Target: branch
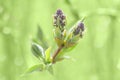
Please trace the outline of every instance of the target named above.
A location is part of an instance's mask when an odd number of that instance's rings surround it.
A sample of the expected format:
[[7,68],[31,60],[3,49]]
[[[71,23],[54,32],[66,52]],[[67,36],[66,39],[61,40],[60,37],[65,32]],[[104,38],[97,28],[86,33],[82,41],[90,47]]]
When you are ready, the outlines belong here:
[[53,61],[52,59],[52,63],[55,63],[55,59],[56,57],[62,49],[64,46],[65,45],[62,45],[59,47],[58,48],[55,52],[52,57]]

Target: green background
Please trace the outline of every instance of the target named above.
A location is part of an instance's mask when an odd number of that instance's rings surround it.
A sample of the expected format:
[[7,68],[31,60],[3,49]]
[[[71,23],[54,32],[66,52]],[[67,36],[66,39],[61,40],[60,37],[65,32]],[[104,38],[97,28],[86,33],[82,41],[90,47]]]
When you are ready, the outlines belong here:
[[[0,0],[0,80],[120,80],[120,25],[120,0]],[[23,76],[21,76],[27,68],[39,62],[37,60],[32,54],[31,51],[31,44],[32,38],[36,37],[37,29],[37,25],[40,25],[46,38],[53,51],[56,49],[56,46],[53,35],[53,30],[52,21],[53,21],[52,17],[55,12],[58,9],[62,9],[66,15],[67,17],[67,29],[73,25],[76,21],[81,19],[83,16],[87,16],[84,22],[86,27],[86,30],[83,39],[81,39],[79,43],[75,49],[70,52],[66,53],[74,59],[72,60],[65,60],[54,65],[54,74],[53,76],[46,71],[42,72],[34,72],[34,73]]]

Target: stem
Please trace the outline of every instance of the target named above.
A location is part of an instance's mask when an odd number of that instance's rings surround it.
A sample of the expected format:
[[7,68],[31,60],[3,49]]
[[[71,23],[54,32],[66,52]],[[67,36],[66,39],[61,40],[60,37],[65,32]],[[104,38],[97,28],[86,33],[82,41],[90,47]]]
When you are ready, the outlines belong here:
[[85,19],[87,17],[85,16],[84,16],[81,20],[82,23]]
[[55,63],[55,59],[56,57],[62,49],[64,46],[65,45],[62,45],[59,47],[58,48],[55,52],[52,57],[53,60],[52,63]]

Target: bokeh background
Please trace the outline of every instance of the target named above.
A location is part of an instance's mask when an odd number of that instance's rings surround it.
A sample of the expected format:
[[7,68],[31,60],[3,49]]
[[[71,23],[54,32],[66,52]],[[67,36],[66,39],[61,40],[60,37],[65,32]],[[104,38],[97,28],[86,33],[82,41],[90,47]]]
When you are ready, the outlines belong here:
[[[0,0],[0,80],[120,80],[120,25],[120,0]],[[37,25],[40,25],[41,29],[43,30],[44,36],[47,40],[48,44],[52,46],[53,48],[53,52],[56,48],[56,44],[53,38],[53,34],[52,17],[55,12],[58,9],[62,9],[66,15],[67,17],[67,29],[69,29],[76,21],[81,19],[83,16],[87,16],[84,22],[86,27],[86,31],[84,37],[80,41],[80,42],[75,49],[70,52],[66,53],[66,54],[70,56],[75,60],[65,60],[54,65],[54,74],[53,76],[46,71],[42,72],[34,72],[34,73],[23,76],[21,76],[27,68],[39,62],[37,60],[32,54],[31,51],[31,42],[32,38],[36,37],[37,29]]]

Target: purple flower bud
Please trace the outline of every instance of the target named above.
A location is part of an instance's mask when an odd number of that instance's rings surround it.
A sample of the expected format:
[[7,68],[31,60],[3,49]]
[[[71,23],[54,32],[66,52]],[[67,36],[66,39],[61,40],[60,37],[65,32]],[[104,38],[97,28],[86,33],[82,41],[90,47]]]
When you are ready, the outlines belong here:
[[80,30],[80,28],[78,27],[74,30],[73,34],[75,35],[79,34]]
[[80,22],[78,25],[79,28],[83,31],[84,31],[84,26],[83,22]]
[[63,13],[61,9],[58,9],[56,13],[58,15],[62,15]]
[[78,35],[79,34],[81,38],[82,36],[82,34],[84,30],[84,23],[83,22],[79,22],[77,26],[73,32],[74,35]]
[[63,13],[61,9],[58,9],[55,14],[54,17],[54,21],[53,25],[56,27],[58,27],[63,30],[63,29],[66,24],[66,17]]
[[61,16],[62,21],[63,20],[67,18],[66,17],[63,13]]

